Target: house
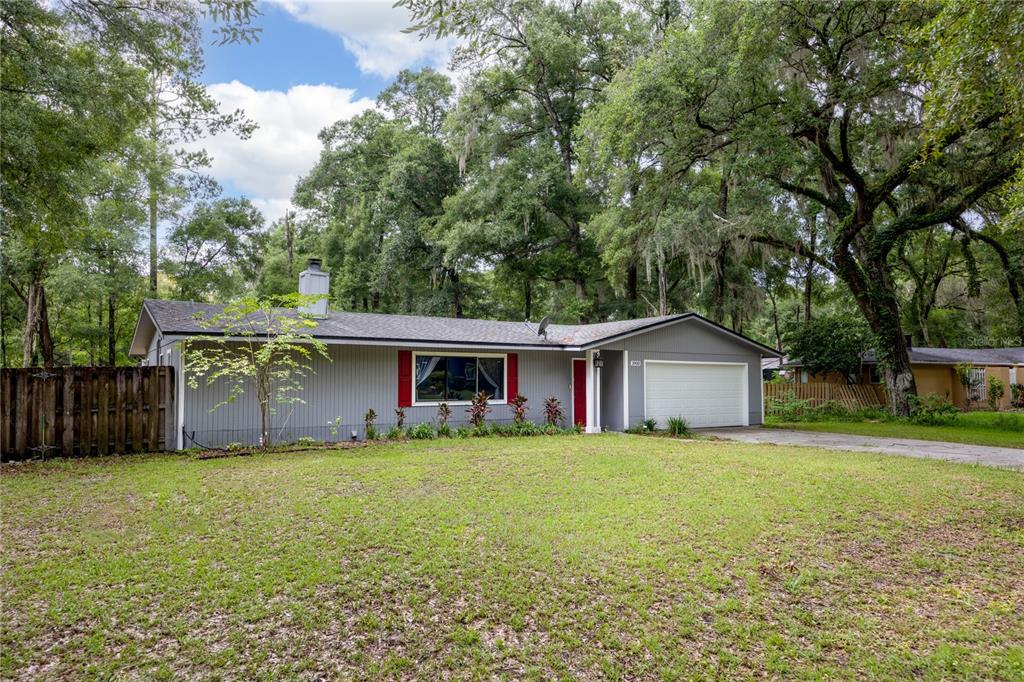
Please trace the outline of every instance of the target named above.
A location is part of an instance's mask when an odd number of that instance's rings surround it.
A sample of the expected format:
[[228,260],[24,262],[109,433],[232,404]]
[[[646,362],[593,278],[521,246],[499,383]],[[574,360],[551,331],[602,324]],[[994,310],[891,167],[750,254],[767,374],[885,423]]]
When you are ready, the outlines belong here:
[[[776,351],[692,313],[582,325],[548,325],[544,330],[534,323],[351,312],[328,312],[324,298],[312,312],[319,322],[312,334],[328,346],[330,361],[318,357],[313,364],[314,374],[306,379],[302,404],[281,405],[274,416],[274,440],[293,440],[304,435],[323,440],[330,437],[329,421],[338,423],[342,434],[363,432],[363,416],[370,407],[379,415],[378,428],[394,423],[394,409],[405,407],[407,425],[436,421],[438,403],[447,402],[453,409],[452,424],[466,423],[465,404],[480,389],[492,395],[490,421],[512,421],[508,398],[520,392],[528,399],[529,418],[542,422],[544,400],[551,395],[559,399],[568,419],[589,431],[622,430],[649,417],[664,425],[669,416],[683,415],[693,427],[741,426],[763,422],[761,359],[780,355]],[[176,367],[178,447],[254,442],[258,439],[258,412],[251,397],[211,410],[226,397],[226,386],[185,387],[187,368],[182,365],[181,341],[201,335],[223,333],[200,325],[197,317],[219,312],[221,306],[183,301],[145,300],[129,352],[146,364]],[[314,258],[300,277],[299,293],[323,295],[329,290],[328,275]]]
[[[1005,388],[1003,397],[999,401],[1000,410],[1011,407],[1012,385],[1024,382],[1024,347],[972,349],[919,347],[909,349],[910,362],[919,395],[935,394],[946,397],[960,409],[987,406],[989,377],[995,377],[1001,380]],[[857,384],[879,384],[883,381],[873,351],[867,351],[862,355],[861,368],[855,379]],[[831,383],[847,383],[846,378],[835,372],[822,376],[808,374],[804,369],[797,373],[798,381],[805,383],[819,381]],[[957,365],[971,365],[969,388],[963,385],[957,372]],[[799,370],[799,360],[786,365]]]

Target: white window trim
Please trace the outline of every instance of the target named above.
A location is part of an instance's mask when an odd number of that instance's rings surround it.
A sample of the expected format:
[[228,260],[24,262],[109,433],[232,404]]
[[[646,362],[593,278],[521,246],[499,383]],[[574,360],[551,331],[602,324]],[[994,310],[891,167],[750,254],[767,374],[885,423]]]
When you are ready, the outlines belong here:
[[422,352],[414,351],[412,355],[412,366],[411,370],[413,407],[437,406],[445,402],[450,406],[466,406],[471,405],[473,401],[449,401],[445,400],[433,401],[417,401],[416,366],[417,358],[421,356],[492,358],[503,358],[503,390],[505,397],[500,400],[488,400],[489,405],[508,405],[508,384],[507,380],[508,372],[508,353],[485,353],[438,351],[431,352],[427,351]]
[[[743,422],[742,426],[750,426],[749,393],[748,377],[749,373],[749,363],[745,362],[738,362],[692,361],[665,360],[651,359],[645,359],[643,368],[644,372],[644,420],[648,420],[647,407],[647,373],[649,364],[707,365],[728,366],[740,366],[748,368],[742,373],[743,417]],[[762,390],[762,401],[763,399],[763,388]]]

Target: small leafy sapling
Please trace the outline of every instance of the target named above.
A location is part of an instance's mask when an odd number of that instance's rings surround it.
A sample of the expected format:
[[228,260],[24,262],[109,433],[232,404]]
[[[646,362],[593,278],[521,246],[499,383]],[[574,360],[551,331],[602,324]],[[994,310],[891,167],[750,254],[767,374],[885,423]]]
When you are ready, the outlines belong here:
[[975,377],[975,368],[973,364],[969,362],[962,362],[956,364],[954,368],[959,381],[964,389],[965,395],[965,402],[968,408],[969,408],[974,396],[974,391],[977,387]]
[[375,425],[375,421],[377,417],[377,413],[370,407],[364,416],[365,436],[366,440],[374,440],[377,436]]
[[400,430],[404,428],[404,424],[406,416],[405,407],[399,407],[394,410],[396,418],[396,427]]
[[1005,394],[1005,385],[1001,378],[994,376],[989,376],[988,380],[987,401],[990,409],[994,411],[998,411],[1000,407],[1000,403]]
[[521,394],[518,393],[509,400],[509,405],[512,407],[514,423],[519,424],[523,424],[526,419],[526,414],[528,411],[527,402],[527,398]]
[[545,422],[551,426],[560,426],[565,422],[565,417],[563,409],[559,400],[556,396],[552,395],[545,399],[544,406]]
[[478,429],[484,425],[486,415],[492,411],[489,405],[489,400],[490,396],[485,391],[481,391],[474,395],[470,407],[465,411],[469,414],[471,424]]
[[270,424],[272,416],[280,405],[305,403],[300,396],[306,376],[313,374],[313,360],[318,356],[330,361],[326,345],[311,334],[318,322],[298,311],[299,307],[314,301],[315,297],[293,294],[279,297],[262,298],[247,296],[226,305],[217,313],[196,315],[196,323],[211,333],[195,336],[183,342],[183,358],[188,387],[197,389],[201,380],[207,385],[219,384],[227,388],[227,397],[214,406],[211,412],[234,402],[255,388],[255,399],[260,421],[260,447],[270,446]]

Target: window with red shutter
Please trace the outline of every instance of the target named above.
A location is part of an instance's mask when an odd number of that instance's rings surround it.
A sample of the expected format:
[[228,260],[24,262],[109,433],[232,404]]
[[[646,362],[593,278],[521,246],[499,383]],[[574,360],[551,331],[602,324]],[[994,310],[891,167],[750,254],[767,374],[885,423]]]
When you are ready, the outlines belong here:
[[509,353],[507,356],[507,375],[506,384],[507,390],[506,394],[510,399],[518,394],[518,355],[515,353]]
[[413,386],[412,375],[412,351],[408,350],[398,350],[398,407],[412,407]]

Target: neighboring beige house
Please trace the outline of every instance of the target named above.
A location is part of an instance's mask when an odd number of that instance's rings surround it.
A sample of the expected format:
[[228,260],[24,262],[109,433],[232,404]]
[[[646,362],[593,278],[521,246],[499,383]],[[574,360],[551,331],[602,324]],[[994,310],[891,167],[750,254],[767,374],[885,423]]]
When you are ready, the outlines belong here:
[[[1024,383],[1024,347],[1005,348],[973,349],[939,348],[913,348],[909,351],[911,363],[919,396],[934,393],[948,398],[953,404],[962,409],[987,407],[988,378],[993,376],[1001,379],[1006,389],[999,405],[1000,410],[1011,407],[1012,384]],[[872,352],[868,351],[864,356],[857,383],[868,384],[877,384],[882,381]],[[847,383],[846,378],[835,371],[823,376],[809,375],[804,371],[799,370],[800,362],[788,363],[796,372],[796,380],[802,383],[815,382]],[[956,372],[956,365],[969,362],[972,366],[975,379],[969,389],[965,389]]]

